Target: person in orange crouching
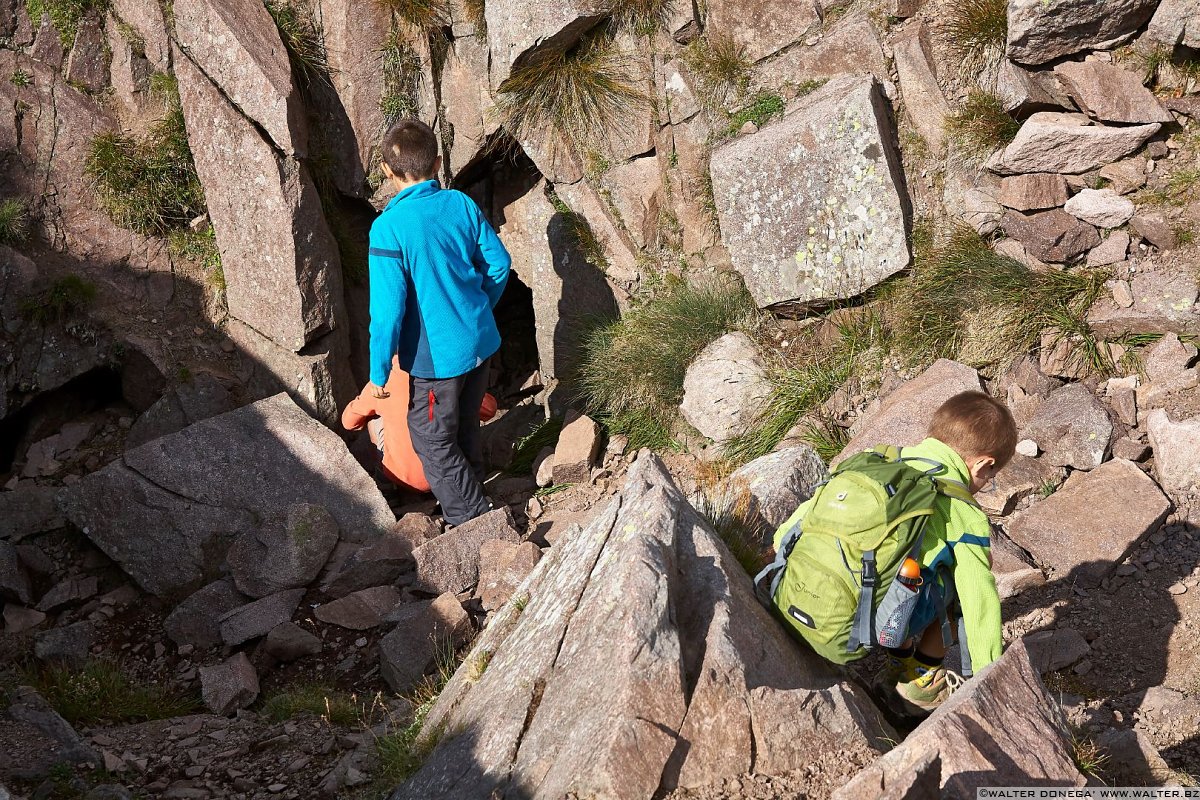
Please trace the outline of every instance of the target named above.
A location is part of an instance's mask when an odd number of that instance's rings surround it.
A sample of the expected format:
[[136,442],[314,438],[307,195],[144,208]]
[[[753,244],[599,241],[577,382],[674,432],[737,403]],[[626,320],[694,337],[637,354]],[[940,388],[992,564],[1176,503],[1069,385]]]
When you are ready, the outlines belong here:
[[[382,471],[386,478],[400,487],[424,493],[431,491],[420,460],[413,447],[408,428],[409,389],[410,385],[409,374],[400,368],[397,359],[393,359],[393,367],[385,387],[387,396],[380,398],[373,395],[368,385],[343,411],[341,421],[345,430],[356,431],[366,429],[374,446],[379,453]],[[485,393],[479,412],[480,422],[491,420],[497,409],[497,400],[489,393]],[[482,462],[476,468],[482,473]]]

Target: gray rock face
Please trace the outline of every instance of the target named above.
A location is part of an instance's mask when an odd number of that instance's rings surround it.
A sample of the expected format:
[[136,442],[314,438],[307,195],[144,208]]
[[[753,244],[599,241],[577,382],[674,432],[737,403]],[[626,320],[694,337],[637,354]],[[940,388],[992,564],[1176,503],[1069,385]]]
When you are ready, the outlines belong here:
[[1053,567],[1061,578],[1067,578],[1082,586],[1097,586],[1113,567],[1125,557],[1142,538],[1156,530],[1172,506],[1152,479],[1131,462],[1114,460],[1075,480],[1070,481],[1055,493],[1013,516],[1007,527],[1008,535],[1043,563]]
[[203,72],[240,111],[266,131],[275,145],[286,154],[304,154],[307,146],[302,103],[293,79],[287,53],[275,23],[264,5],[253,0],[178,0],[174,7],[175,31],[179,44]]
[[295,589],[267,596],[229,611],[219,618],[220,633],[223,643],[232,647],[265,635],[278,626],[290,620],[305,592],[305,589]]
[[62,499],[67,516],[149,593],[180,597],[215,576],[229,546],[238,535],[260,530],[259,520],[294,503],[314,503],[327,508],[347,541],[363,541],[377,536],[395,520],[374,482],[348,452],[341,439],[300,410],[286,395],[281,394],[196,424],[127,452],[122,459],[85,478]]
[[48,767],[62,760],[75,764],[103,764],[99,753],[82,739],[69,723],[52,708],[46,700],[31,687],[21,686],[11,693],[7,716],[13,720],[31,726],[50,740],[54,750]]
[[794,2],[787,0],[753,0],[749,2],[738,2],[734,0],[715,0],[707,5],[707,25],[729,36],[744,49],[746,58],[752,61],[758,61],[804,38],[809,31],[821,23],[821,6],[813,0]]
[[999,200],[1002,205],[1018,211],[1030,211],[1056,208],[1064,205],[1069,198],[1066,180],[1062,175],[1047,173],[1034,173],[1007,177],[1001,181]]
[[207,585],[191,595],[178,605],[164,621],[164,628],[168,636],[178,645],[192,645],[199,649],[206,649],[222,643],[219,620],[227,613],[248,603],[250,599],[238,592],[231,579],[223,579]]
[[1101,5],[1085,0],[1063,0],[1048,4],[1038,0],[1009,0],[1007,56],[1012,60],[1023,64],[1040,65],[1061,57],[1086,50],[1106,50],[1125,41],[1150,19],[1158,0],[1112,0]]
[[95,632],[93,624],[87,620],[62,627],[53,628],[35,635],[34,652],[37,659],[45,663],[58,664],[80,670],[88,661]]
[[1113,127],[1094,124],[1083,114],[1038,112],[1027,119],[1013,141],[989,160],[988,167],[997,173],[1007,175],[1038,172],[1072,174],[1083,173],[1123,158],[1136,150],[1161,128],[1158,123],[1125,127]]
[[15,600],[23,604],[28,604],[32,599],[32,590],[29,575],[20,560],[16,549],[6,541],[0,541],[0,597],[10,601]]
[[[883,81],[891,80],[891,72],[879,32],[867,14],[853,10],[814,36],[806,39],[803,45],[790,46],[772,57],[769,68],[759,70],[751,79],[747,94],[751,96],[760,91],[788,93],[785,80],[787,76],[804,75],[806,80],[824,80],[852,73],[868,73]],[[724,2],[729,14],[744,13],[746,5],[734,2]],[[798,10],[802,16],[805,11],[807,3],[793,5],[792,11]],[[759,21],[744,16],[742,25],[753,25]],[[903,57],[899,54],[902,46],[897,44],[897,62]]]
[[1048,485],[1057,486],[1064,480],[1064,469],[1052,464],[1046,458],[1035,458],[1017,454],[996,477],[994,489],[987,487],[976,495],[976,499],[985,510],[1000,515],[1007,514],[1017,502]]
[[256,700],[259,692],[259,685],[257,673],[244,653],[239,652],[227,661],[217,665],[199,668],[203,699],[206,705],[215,715],[229,715],[241,708],[246,708]]
[[170,64],[170,42],[162,9],[157,3],[144,3],[137,0],[113,0],[112,7],[117,16],[136,31],[143,41],[146,58],[153,67],[161,71],[167,70]]
[[1165,410],[1157,409],[1150,413],[1146,424],[1155,459],[1155,472],[1159,480],[1168,491],[1181,495],[1200,482],[1200,416],[1179,422],[1173,422]]
[[879,410],[863,418],[853,438],[833,462],[834,464],[853,454],[883,444],[909,446],[917,444],[924,439],[935,411],[944,402],[954,395],[964,391],[982,391],[982,383],[977,371],[957,362],[940,359],[913,380],[907,382],[885,398]]
[[136,420],[125,441],[126,449],[131,449],[159,437],[179,431],[191,424],[233,410],[235,405],[229,391],[215,378],[207,373],[201,373],[189,381],[170,390],[160,398]]
[[412,551],[416,563],[417,587],[432,593],[455,593],[463,591],[476,584],[479,578],[479,554],[482,543],[490,539],[501,539],[519,544],[521,537],[515,529],[511,511],[506,507],[485,514],[431,540]]
[[532,289],[536,338],[540,373],[545,385],[553,390],[563,376],[570,374],[572,359],[572,333],[588,317],[616,317],[619,309],[618,297],[625,296],[601,270],[587,261],[572,238],[568,219],[554,208],[546,196],[547,186],[543,181],[504,209],[504,222],[498,232],[513,257],[513,269],[517,278]]
[[[206,189],[208,208],[222,258],[230,314],[295,353],[336,327],[342,316],[340,266],[335,245],[324,218],[317,192],[305,166],[293,158],[280,156],[254,125],[226,100],[216,85],[184,53],[176,52],[175,67],[190,144],[199,176]],[[238,5],[255,6],[279,41],[266,9],[248,0],[239,0]],[[262,176],[260,180],[248,181],[246,175]],[[219,17],[215,11],[204,19]]]
[[1097,61],[1067,62],[1055,67],[1054,73],[1062,78],[1070,95],[1084,112],[1094,119],[1119,123],[1169,123],[1174,121],[1172,116],[1143,84],[1139,76],[1119,67]]
[[1108,450],[1113,428],[1112,423],[1102,405],[1091,392],[1078,383],[1072,383],[1053,391],[1039,407],[1022,431],[1023,436],[1033,439],[1044,452],[1043,458],[1057,466],[1068,466],[1078,470],[1090,470],[1100,466]]
[[320,653],[322,649],[322,643],[318,637],[289,621],[281,624],[270,631],[264,641],[264,647],[267,653],[281,661],[290,662],[303,657]]
[[3,612],[4,632],[12,635],[33,629],[45,622],[47,615],[42,612],[19,606],[11,602],[4,604]]
[[1005,233],[1022,244],[1030,255],[1044,262],[1069,263],[1101,243],[1100,236],[1096,228],[1058,208],[1029,215],[1011,211],[1005,214],[1000,224]]
[[1125,332],[1194,333],[1200,331],[1200,310],[1197,306],[1200,287],[1195,276],[1186,271],[1150,267],[1134,274],[1129,282],[1129,292],[1124,304],[1118,304],[1112,299],[1102,296],[1089,312],[1087,321],[1099,335],[1119,337]]
[[[434,600],[404,605],[390,618],[397,626],[379,642],[380,665],[383,677],[394,692],[403,693],[415,687],[446,650],[462,646],[469,640],[473,631],[470,618],[452,593],[445,593]],[[486,663],[479,662],[477,669],[486,668]]]
[[[456,175],[475,161],[486,144],[488,136],[495,132],[497,124],[487,110],[492,106],[487,85],[479,76],[487,74],[489,51],[486,32],[474,32],[473,35],[456,38],[440,78],[440,89],[443,102],[444,124],[455,132],[449,158],[449,167],[452,175]],[[359,5],[353,4],[357,15]]]
[[753,497],[753,508],[772,531],[787,520],[800,504],[811,497],[818,484],[827,477],[828,470],[820,456],[808,445],[796,445],[756,459],[736,470],[724,483],[738,492],[743,488]]
[[76,85],[94,91],[102,90],[108,84],[108,55],[105,49],[105,37],[100,18],[97,14],[88,14],[80,22],[67,64],[66,73],[67,79]]
[[1164,0],[1159,5],[1147,28],[1147,38],[1172,48],[1180,44],[1196,49],[1200,47],[1200,14],[1197,10],[1195,0]]
[[1084,786],[1087,782],[1074,765],[1068,727],[1061,710],[1043,685],[1030,660],[1030,655],[1023,642],[1012,645],[998,661],[986,668],[951,697],[898,746],[863,771],[833,795],[835,800],[866,799],[868,788],[902,782],[905,775],[921,767],[934,753],[941,759],[941,791],[924,797],[973,798],[979,786]]
[[[359,590],[396,583],[403,575],[411,573],[414,567],[412,556],[413,548],[427,541],[423,536],[414,540],[400,531],[389,530],[377,540],[356,550],[321,586],[322,592],[337,599]],[[430,537],[437,534],[436,528]]]
[[231,546],[226,558],[236,585],[243,594],[256,598],[282,591],[306,586],[317,577],[338,540],[337,524],[323,507],[298,502],[288,507],[285,513],[277,513],[266,519],[258,531],[241,534]]
[[1034,632],[1024,637],[1023,642],[1029,653],[1031,662],[1036,670],[1042,674],[1063,669],[1074,664],[1086,656],[1092,650],[1086,639],[1078,630],[1068,628]]
[[764,775],[780,774],[807,764],[814,749],[866,746],[874,735],[886,735],[873,705],[817,658],[796,646],[753,597],[750,581],[712,531],[689,506],[656,458],[646,455],[632,469],[623,495],[609,504],[589,527],[555,546],[522,586],[530,601],[519,609],[511,603],[498,613],[428,715],[425,730],[463,731],[443,738],[421,769],[393,794],[393,800],[454,798],[461,800],[519,793],[531,797],[650,797],[663,788],[706,786],[751,770]]
[[854,297],[908,265],[910,256],[906,233],[908,215],[907,196],[888,105],[879,83],[872,77],[843,76],[801,100],[784,118],[752,136],[739,137],[719,147],[712,155],[711,171],[722,236],[733,263],[760,307]]
[[1124,261],[1128,252],[1130,241],[1129,235],[1123,231],[1117,231],[1108,236],[1102,243],[1094,248],[1088,253],[1087,264],[1088,268],[1107,266]]
[[393,586],[379,586],[358,591],[318,607],[315,612],[315,616],[322,621],[352,630],[366,630],[380,625],[387,616],[401,601],[400,592]]
[[753,341],[746,333],[736,332],[724,335],[707,346],[688,367],[684,381],[684,397],[679,409],[685,419],[702,434],[720,444],[747,432],[755,422],[772,390],[763,362]]
[[37,606],[38,610],[49,612],[54,612],[89,599],[98,593],[98,579],[93,576],[81,577],[77,576],[65,579],[54,586],[42,597]]
[[25,537],[57,529],[66,525],[66,519],[56,505],[55,499],[59,493],[58,487],[45,487],[24,485],[13,491],[0,492],[0,540],[7,540],[14,543],[21,541]]
[[557,51],[567,51],[606,16],[607,7],[598,0],[571,0],[571,2],[553,3],[491,4],[485,9],[493,88],[499,87],[510,75],[512,70],[521,66],[536,55]]
[[909,119],[934,153],[940,153],[945,146],[945,121],[950,112],[950,107],[937,81],[929,31],[922,21],[909,24],[903,32],[893,43],[895,62],[906,111]]

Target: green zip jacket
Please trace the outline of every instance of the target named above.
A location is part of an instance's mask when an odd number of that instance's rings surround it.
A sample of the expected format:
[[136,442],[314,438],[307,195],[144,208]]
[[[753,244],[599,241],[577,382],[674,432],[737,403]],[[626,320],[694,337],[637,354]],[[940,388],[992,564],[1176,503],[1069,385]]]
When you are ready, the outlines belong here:
[[[937,571],[944,567],[951,572],[963,617],[972,669],[977,672],[1000,656],[1002,651],[1001,606],[991,565],[989,521],[982,510],[965,502],[942,495],[936,501],[934,514],[927,525],[921,559],[924,567]],[[945,470],[936,474],[968,485],[969,477],[965,462],[952,448],[937,439],[927,438],[918,445],[902,449],[902,456],[926,458],[944,465]],[[811,500],[806,502],[776,531],[774,545],[777,552],[786,532],[807,513]]]

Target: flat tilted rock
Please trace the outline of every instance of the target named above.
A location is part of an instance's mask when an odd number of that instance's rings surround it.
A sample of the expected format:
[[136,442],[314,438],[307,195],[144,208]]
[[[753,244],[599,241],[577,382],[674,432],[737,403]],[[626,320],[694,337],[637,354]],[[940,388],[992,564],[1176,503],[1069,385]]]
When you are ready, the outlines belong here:
[[1143,84],[1140,76],[1112,64],[1090,60],[1083,62],[1066,62],[1055,67],[1053,71],[1065,81],[1067,90],[1083,111],[1093,118],[1107,122],[1126,123],[1171,123],[1175,119]]
[[688,367],[684,379],[684,395],[680,410],[684,418],[703,435],[719,443],[724,443],[751,430],[771,393],[772,386],[768,379],[766,367],[753,340],[742,331],[723,335],[705,347]]
[[1029,117],[1022,126],[1013,141],[989,160],[988,168],[1000,174],[1041,173],[1079,174],[1115,162],[1135,151],[1162,127],[1159,123],[1119,127],[1094,124],[1083,114],[1052,112],[1038,112]]
[[1058,578],[1072,581],[1081,586],[1095,586],[1145,537],[1155,531],[1171,509],[1171,503],[1155,482],[1130,461],[1113,460],[1069,482],[1054,493],[1013,516],[1006,529],[1009,536],[1043,563],[1054,568]]
[[878,81],[870,76],[850,75],[833,79],[821,89],[804,98],[780,120],[767,125],[755,135],[739,137],[718,147],[712,155],[711,171],[722,236],[735,268],[742,274],[752,295],[761,307],[854,297],[909,265],[910,255],[906,233],[907,197],[889,104]]
[[393,800],[461,800],[519,796],[535,800],[573,796],[649,798],[671,788],[705,786],[752,771],[773,776],[804,767],[816,750],[872,746],[887,730],[873,704],[825,663],[796,644],[753,596],[750,579],[680,493],[656,457],[643,456],[631,471],[625,488],[586,529],[555,546],[518,590],[528,601],[508,604],[495,616],[429,714],[424,731],[449,729],[420,770],[393,794]]
[[1008,58],[1020,64],[1041,65],[1061,57],[1086,50],[1107,50],[1131,37],[1152,15],[1159,0],[1109,0],[1099,3],[1094,0],[1009,0],[1007,54]]
[[940,792],[886,797],[937,797],[966,800],[975,798],[977,787],[1014,786],[1085,786],[1086,780],[1072,762],[1071,736],[1061,709],[1041,682],[1023,641],[1012,645],[1001,658],[963,686],[895,748],[868,767],[833,795],[834,800],[867,800],[881,797],[880,788],[906,784],[908,774],[926,772],[931,756],[941,758]]

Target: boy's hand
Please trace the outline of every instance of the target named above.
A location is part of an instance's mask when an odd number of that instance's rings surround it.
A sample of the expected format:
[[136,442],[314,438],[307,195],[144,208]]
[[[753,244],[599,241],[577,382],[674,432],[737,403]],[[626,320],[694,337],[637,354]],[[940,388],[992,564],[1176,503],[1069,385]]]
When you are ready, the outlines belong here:
[[371,396],[380,399],[388,398],[390,395],[384,388],[373,383],[368,383],[367,390]]

